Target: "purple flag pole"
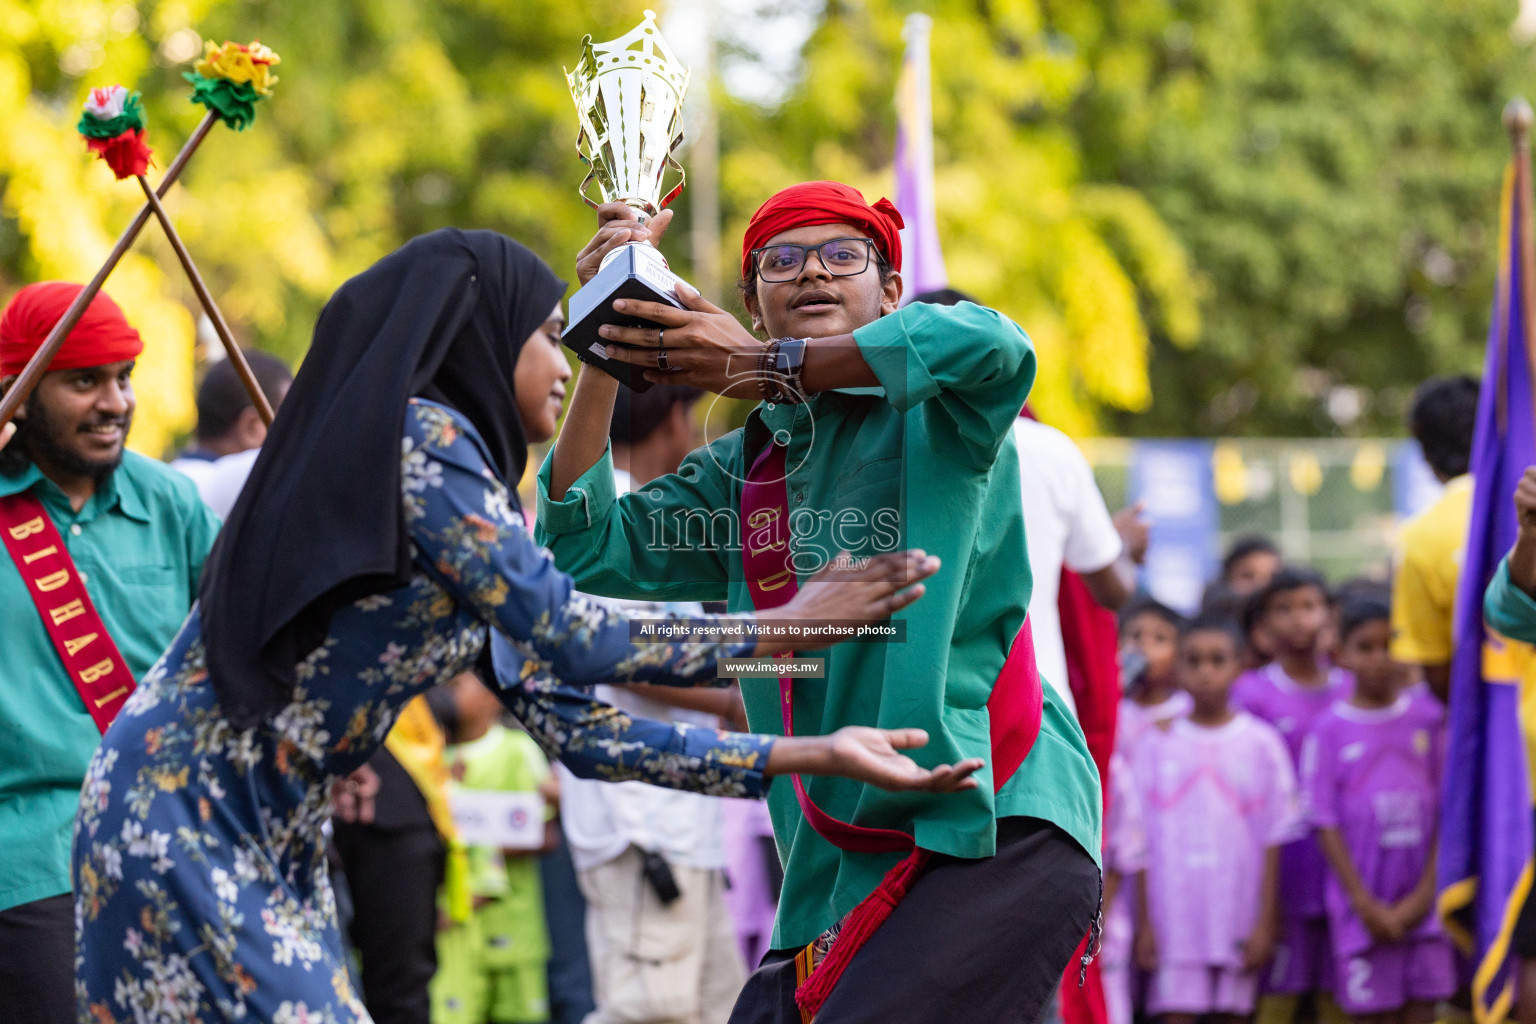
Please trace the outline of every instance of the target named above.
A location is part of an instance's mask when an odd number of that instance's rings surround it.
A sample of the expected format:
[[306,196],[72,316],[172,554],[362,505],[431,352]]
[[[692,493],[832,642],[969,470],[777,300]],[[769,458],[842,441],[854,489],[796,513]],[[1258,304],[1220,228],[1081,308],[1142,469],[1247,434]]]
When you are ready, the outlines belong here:
[[1536,231],[1533,227],[1531,166],[1528,139],[1532,109],[1518,98],[1506,106],[1505,117],[1515,151],[1503,187],[1498,278],[1470,464],[1475,486],[1470,528],[1456,599],[1445,778],[1443,782],[1438,909],[1448,931],[1471,958],[1473,1007],[1476,1024],[1498,1024],[1508,1018],[1515,998],[1515,959],[1510,950],[1511,932],[1531,887],[1533,846],[1532,788],[1519,715],[1521,689],[1534,681],[1521,679],[1523,658],[1510,648],[1516,643],[1487,630],[1482,613],[1484,591],[1516,536],[1517,520],[1511,497],[1525,468],[1536,463],[1536,408],[1533,404],[1536,358]]
[[894,201],[906,225],[902,230],[904,302],[921,292],[947,287],[948,279],[937,228],[934,181],[929,44],[932,20],[927,14],[915,13],[908,16],[903,29],[906,48],[896,99],[898,126],[895,153],[896,188]]

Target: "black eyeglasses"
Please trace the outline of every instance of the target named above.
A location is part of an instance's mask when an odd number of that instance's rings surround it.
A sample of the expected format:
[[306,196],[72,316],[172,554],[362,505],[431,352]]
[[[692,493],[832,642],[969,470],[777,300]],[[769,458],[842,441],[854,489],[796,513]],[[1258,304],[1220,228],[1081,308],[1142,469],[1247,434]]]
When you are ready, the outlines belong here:
[[756,274],[764,282],[789,282],[798,277],[811,253],[815,252],[823,266],[833,276],[853,276],[864,272],[868,267],[872,253],[876,253],[872,238],[833,238],[812,246],[782,243],[762,247],[752,250],[751,255]]

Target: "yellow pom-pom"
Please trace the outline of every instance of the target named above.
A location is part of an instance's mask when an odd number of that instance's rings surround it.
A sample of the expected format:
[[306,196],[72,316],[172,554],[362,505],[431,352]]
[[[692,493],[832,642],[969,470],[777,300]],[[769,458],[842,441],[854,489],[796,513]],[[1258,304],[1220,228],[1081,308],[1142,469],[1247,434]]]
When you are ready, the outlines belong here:
[[278,80],[271,69],[282,61],[275,52],[255,41],[246,46],[226,41],[222,47],[208,41],[203,59],[194,65],[194,71],[208,79],[224,79],[236,84],[249,83],[258,95],[267,97]]

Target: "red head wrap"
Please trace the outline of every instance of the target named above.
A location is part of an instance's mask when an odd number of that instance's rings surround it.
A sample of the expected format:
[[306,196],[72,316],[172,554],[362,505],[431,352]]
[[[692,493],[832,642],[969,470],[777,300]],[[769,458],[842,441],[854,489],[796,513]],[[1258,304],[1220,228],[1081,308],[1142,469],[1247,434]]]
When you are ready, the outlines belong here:
[[751,252],[782,232],[799,227],[846,222],[873,239],[877,248],[894,270],[901,271],[902,251],[899,231],[904,225],[901,215],[891,200],[882,198],[871,207],[859,191],[845,184],[829,181],[804,182],[782,190],[762,204],[753,216],[743,239],[742,277],[747,280],[752,273]]
[[[0,317],[0,377],[19,373],[82,290],[82,285],[49,280],[25,286],[16,293]],[[129,324],[119,306],[104,293],[98,293],[49,365],[50,371],[103,365],[136,358],[144,348],[139,332]]]

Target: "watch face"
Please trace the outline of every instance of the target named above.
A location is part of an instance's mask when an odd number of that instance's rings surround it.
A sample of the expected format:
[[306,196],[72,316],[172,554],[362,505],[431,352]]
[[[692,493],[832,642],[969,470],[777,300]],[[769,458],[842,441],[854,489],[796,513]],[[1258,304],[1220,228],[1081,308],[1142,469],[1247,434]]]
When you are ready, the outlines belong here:
[[803,358],[806,339],[798,339],[792,338],[781,341],[776,352],[776,369],[782,373],[788,373],[796,371],[803,365]]

